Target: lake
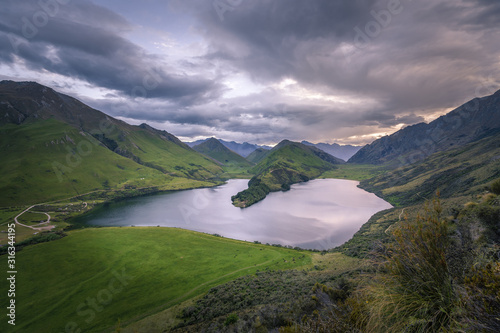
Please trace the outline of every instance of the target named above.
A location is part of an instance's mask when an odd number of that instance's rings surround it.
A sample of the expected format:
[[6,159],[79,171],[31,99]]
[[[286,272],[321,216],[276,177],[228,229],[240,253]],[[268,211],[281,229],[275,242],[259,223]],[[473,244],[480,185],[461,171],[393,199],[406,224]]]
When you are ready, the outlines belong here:
[[248,180],[230,180],[224,185],[210,188],[187,190],[128,199],[103,205],[79,220],[87,224],[103,226],[152,226],[175,227],[213,234],[218,234],[229,238],[273,244],[289,245],[309,249],[328,249],[342,244],[351,238],[356,231],[376,212],[393,207],[378,197],[357,187],[359,183],[355,181],[332,179],[321,179],[292,185],[288,192],[272,192],[262,201],[243,209],[232,206],[231,196],[246,188]]

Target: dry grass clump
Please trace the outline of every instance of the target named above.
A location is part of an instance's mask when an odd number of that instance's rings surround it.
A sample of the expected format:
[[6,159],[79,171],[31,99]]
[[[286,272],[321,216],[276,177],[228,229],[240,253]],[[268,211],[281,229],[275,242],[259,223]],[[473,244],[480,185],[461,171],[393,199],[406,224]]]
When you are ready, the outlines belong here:
[[424,214],[417,217],[415,221],[405,221],[394,232],[394,241],[389,247],[384,259],[381,272],[376,278],[376,282],[367,288],[366,293],[371,296],[369,317],[367,321],[367,332],[435,332],[448,330],[453,325],[453,310],[458,301],[449,272],[446,256],[447,248],[449,244],[448,233],[449,229],[447,221],[441,217],[442,211],[439,200],[435,199],[430,206],[426,205]]

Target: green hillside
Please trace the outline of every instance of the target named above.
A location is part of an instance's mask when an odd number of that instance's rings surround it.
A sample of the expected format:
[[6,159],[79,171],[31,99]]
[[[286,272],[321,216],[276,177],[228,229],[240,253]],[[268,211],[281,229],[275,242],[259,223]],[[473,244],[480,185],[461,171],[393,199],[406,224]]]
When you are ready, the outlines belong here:
[[120,189],[132,189],[141,187],[162,186],[166,189],[178,179],[184,179],[183,183],[191,183],[193,187],[208,186],[207,181],[222,173],[222,168],[212,161],[188,147],[172,135],[164,131],[156,130],[146,125],[132,126],[91,108],[75,99],[33,82],[23,82],[1,81],[0,86],[0,149],[3,163],[0,167],[3,175],[0,181],[0,206],[22,205],[42,202],[69,197],[97,190]]
[[270,150],[262,148],[258,148],[248,155],[246,159],[251,162],[256,164],[258,163],[267,156],[270,152]]
[[171,175],[202,180],[212,178],[217,174],[221,173],[222,169],[217,164],[205,157],[199,154],[181,142],[171,134],[160,132],[144,124],[138,127],[134,127],[125,133],[126,135],[124,140],[120,142],[120,138],[122,138],[124,133],[117,133],[115,137],[118,147],[115,151],[124,156],[129,157],[139,163]]
[[[312,262],[310,253],[293,250],[237,241],[189,231],[171,228],[135,228],[111,228],[85,229],[71,232],[65,237],[59,240],[28,247],[17,253],[16,258],[18,272],[16,297],[19,301],[16,305],[16,327],[10,327],[5,319],[0,322],[0,332],[68,332],[68,323],[72,323],[83,332],[100,332],[108,330],[120,322],[122,326],[175,305],[185,300],[207,292],[212,287],[244,275],[253,274],[258,270],[299,268]],[[1,290],[8,290],[7,281],[4,277],[0,283]],[[7,297],[1,297],[0,304],[5,310],[8,301]],[[97,308],[92,307],[92,298],[96,301]]]
[[211,158],[221,163],[221,164],[226,172],[239,173],[245,172],[254,165],[245,159],[245,158],[232,151],[226,147],[218,140],[214,138],[211,138],[206,141],[200,144],[193,147],[194,150]]
[[481,193],[489,183],[500,177],[500,133],[452,150],[433,154],[422,162],[406,166],[400,168],[361,182],[361,187],[382,197],[393,204],[400,205],[407,205],[419,203],[430,198],[439,190],[442,198],[454,197]]
[[[0,186],[1,193],[0,200],[0,207],[37,203],[70,197],[101,189],[136,188],[167,184],[177,178],[137,163],[132,160],[111,152],[90,135],[82,133],[70,126],[53,119],[47,119],[19,126],[11,124],[0,127],[0,149],[2,156]],[[201,181],[192,180],[193,186],[203,186]]]
[[249,181],[249,188],[232,197],[233,205],[244,208],[249,206],[265,198],[268,193],[274,191],[288,190],[291,184],[307,181],[311,179],[316,178],[326,171],[334,169],[336,164],[340,164],[344,162],[314,147],[310,147],[299,143],[284,140],[269,152],[270,153],[248,172],[250,172],[256,175]]

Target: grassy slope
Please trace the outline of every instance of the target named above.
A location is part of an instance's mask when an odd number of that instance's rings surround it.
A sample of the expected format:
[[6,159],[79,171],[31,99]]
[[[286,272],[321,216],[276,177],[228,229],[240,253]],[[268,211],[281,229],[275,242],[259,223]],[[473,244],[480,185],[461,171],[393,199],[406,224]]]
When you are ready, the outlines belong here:
[[[69,197],[104,188],[115,189],[125,186],[136,187],[156,186],[174,181],[174,177],[162,173],[157,170],[140,165],[129,159],[113,153],[101,145],[92,137],[88,135],[83,136],[77,129],[54,120],[44,120],[21,126],[15,125],[5,125],[0,128],[0,149],[2,156],[0,187],[2,194],[0,198],[0,206],[22,205],[42,202]],[[200,181],[191,180],[194,186]],[[70,137],[74,144],[66,139]]]
[[221,142],[214,138],[213,138],[193,147],[194,150],[211,158],[221,163],[221,165],[225,173],[221,176],[225,178],[250,178],[251,176],[248,171],[254,164],[248,161],[243,157],[224,146]]
[[[0,206],[15,204],[19,205],[76,195],[88,191],[99,189],[111,189],[123,186],[134,187],[144,187],[169,184],[176,179],[188,179],[195,183],[216,177],[224,171],[216,163],[194,151],[167,132],[156,130],[146,125],[134,126],[108,116],[101,112],[91,108],[71,97],[58,93],[51,89],[32,82],[17,83],[3,80],[0,86],[0,125],[0,149],[4,163],[0,170],[5,175],[0,182],[0,188],[4,190],[0,196]],[[56,162],[60,171],[53,169]],[[65,174],[61,177],[57,177],[56,172]]]
[[317,156],[307,147],[300,144],[292,143],[285,144],[272,151],[258,164],[248,171],[257,175],[249,181],[249,188],[239,193],[233,197],[233,205],[240,207],[247,207],[263,199],[271,191],[287,190],[291,184],[309,180],[320,176],[323,172],[334,169],[334,165],[324,160]]
[[[376,242],[387,242],[391,228],[406,216],[413,217],[422,212],[421,202],[432,199],[439,189],[445,215],[451,215],[465,203],[471,200],[471,195],[484,193],[485,188],[494,180],[500,178],[500,137],[496,135],[467,145],[463,147],[445,152],[435,153],[422,162],[407,166],[380,174],[374,177],[361,181],[361,187],[378,195],[397,207],[376,214],[347,242],[338,248],[341,252],[355,256],[364,255],[373,248]],[[339,166],[340,171],[344,166],[346,174],[355,174],[356,164]],[[364,169],[363,165],[359,165],[360,170]]]
[[355,180],[359,181],[371,178],[377,176],[386,172],[387,168],[384,166],[365,164],[341,164],[343,165],[338,165],[335,169],[324,172],[319,178],[324,179],[328,178],[341,179]]
[[500,135],[495,135],[453,150],[434,154],[422,162],[404,167],[361,182],[361,186],[368,191],[376,193],[393,204],[402,206],[419,203],[426,199],[430,199],[439,188],[442,198],[454,197],[478,193],[482,191],[487,184],[500,176]]
[[[330,253],[322,255],[313,253],[313,265],[306,270],[268,271],[242,277],[211,289],[209,293],[194,302],[187,302],[169,313],[161,313],[154,317],[126,328],[122,333],[133,333],[135,328],[140,332],[212,332],[216,331],[225,332],[275,332],[279,326],[291,326],[292,318],[298,314],[300,319],[307,313],[313,311],[314,305],[312,289],[317,282],[332,285],[336,285],[339,279],[353,271],[366,267],[366,261],[348,257],[339,253]],[[229,314],[237,314],[239,318],[237,323],[228,327],[225,322]],[[171,330],[176,325],[180,328]],[[164,319],[163,323],[158,320]]]
[[[259,270],[292,268],[308,264],[312,261],[309,254],[287,249],[271,247],[226,239],[179,229],[161,228],[102,228],[75,231],[60,240],[28,247],[17,254],[17,270],[23,274],[17,274],[17,324],[13,332],[62,332],[67,323],[73,321],[85,332],[101,331],[117,323],[119,318],[124,324],[133,319],[137,320],[147,314],[152,314],[207,291],[210,287]],[[88,324],[85,319],[90,319],[90,314],[78,315],[77,308],[89,298],[104,297],[111,283],[120,290],[120,283],[116,282],[113,272],[122,273],[122,269],[131,278],[120,292],[115,293],[109,303],[104,305],[101,312],[95,312],[95,316]],[[0,322],[0,331],[6,331],[6,320]],[[0,284],[2,290],[8,289],[4,278]],[[0,304],[5,309],[7,299],[3,297]],[[81,312],[90,309],[82,304]],[[303,255],[302,259],[291,261]],[[6,256],[2,256],[0,260],[6,260]]]
[[259,148],[257,149],[249,155],[248,155],[246,159],[251,162],[256,164],[258,163],[267,156],[270,152],[270,150],[262,148]]
[[142,162],[149,163],[154,167],[159,167],[159,169],[172,175],[200,179],[206,179],[214,177],[214,174],[222,173],[222,169],[213,162],[191,149],[185,145],[180,145],[171,141],[163,139],[157,134],[140,128],[136,128],[127,134],[126,140],[122,143],[118,142],[119,145],[136,156],[140,158]]

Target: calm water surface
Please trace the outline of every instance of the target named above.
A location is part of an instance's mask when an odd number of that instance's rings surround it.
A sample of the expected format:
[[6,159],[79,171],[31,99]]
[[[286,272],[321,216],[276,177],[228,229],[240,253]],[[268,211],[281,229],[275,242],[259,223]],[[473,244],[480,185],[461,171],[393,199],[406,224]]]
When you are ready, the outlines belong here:
[[323,179],[292,185],[291,191],[270,193],[264,200],[245,209],[235,208],[231,203],[231,196],[246,188],[249,180],[230,180],[227,184],[213,188],[189,190],[144,197],[133,198],[103,206],[83,218],[83,222],[94,225],[107,226],[155,226],[178,227],[212,234],[216,233],[225,237],[249,241],[258,241],[265,243],[298,246],[303,248],[326,249],[340,245],[351,238],[354,233],[376,212],[393,207],[389,203],[357,187],[358,181]]

